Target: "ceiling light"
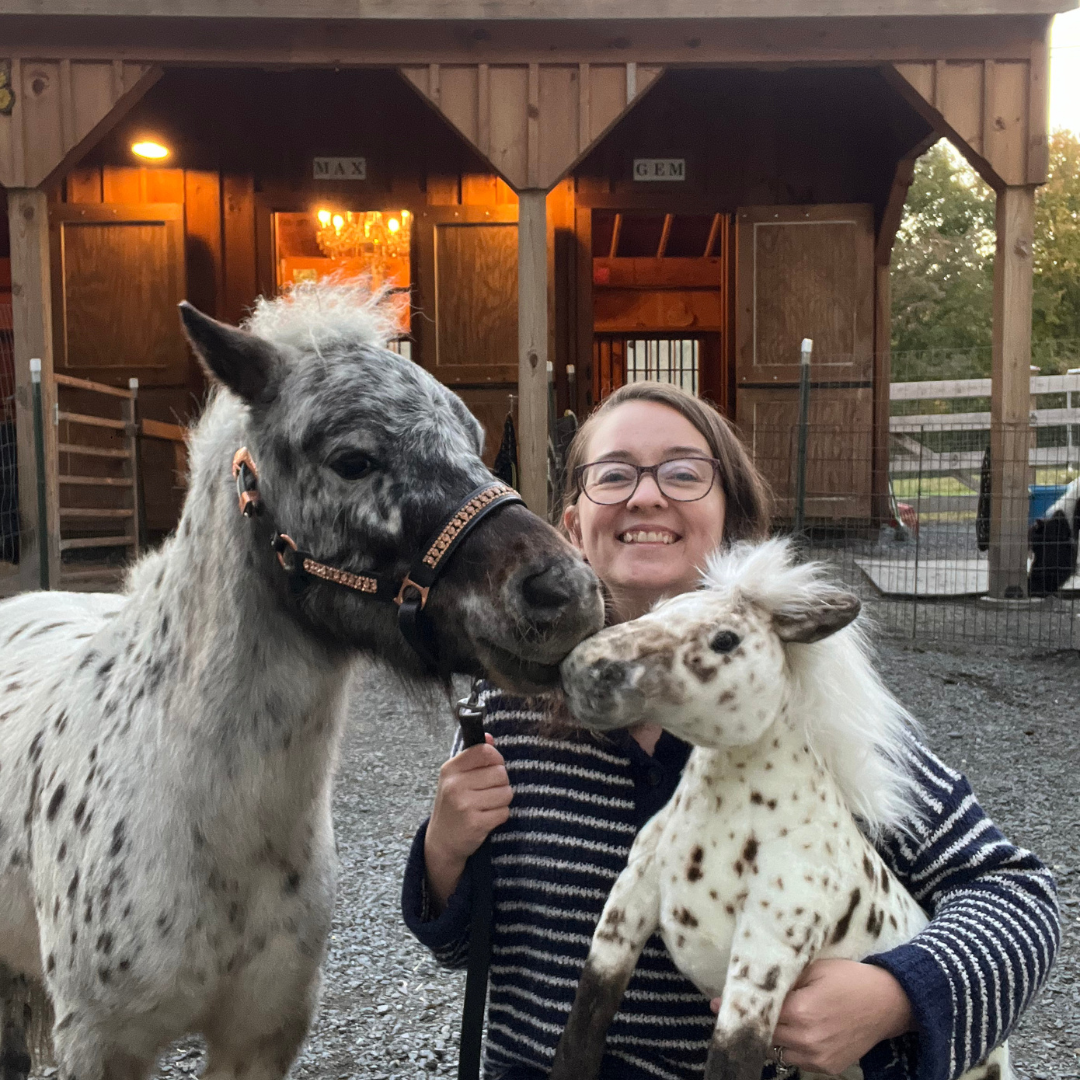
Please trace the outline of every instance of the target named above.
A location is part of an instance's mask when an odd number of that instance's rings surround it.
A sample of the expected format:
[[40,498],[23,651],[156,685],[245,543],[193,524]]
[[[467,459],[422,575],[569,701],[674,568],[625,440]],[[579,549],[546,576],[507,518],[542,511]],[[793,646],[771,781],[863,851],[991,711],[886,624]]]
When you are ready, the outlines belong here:
[[141,158],[158,161],[168,157],[170,152],[167,147],[157,142],[150,140],[142,140],[132,144],[131,149],[134,154]]

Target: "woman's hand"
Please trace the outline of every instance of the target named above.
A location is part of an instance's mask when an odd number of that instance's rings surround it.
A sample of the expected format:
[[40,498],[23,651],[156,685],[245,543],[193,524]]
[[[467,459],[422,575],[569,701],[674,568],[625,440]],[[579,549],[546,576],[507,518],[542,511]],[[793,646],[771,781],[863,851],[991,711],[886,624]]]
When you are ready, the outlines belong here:
[[502,755],[494,748],[492,735],[486,734],[486,743],[466,749],[444,763],[441,769],[433,808],[425,838],[424,853],[428,879],[438,911],[442,910],[456,887],[464,870],[466,861],[492,830],[508,819],[512,792]]
[[[915,1029],[910,1003],[902,987],[890,973],[876,966],[842,959],[822,959],[809,964],[784,1001],[772,1043],[782,1047],[784,1064],[836,1076],[860,1060],[872,1047],[885,1040]],[[713,1012],[719,1011],[720,998],[712,1000]]]

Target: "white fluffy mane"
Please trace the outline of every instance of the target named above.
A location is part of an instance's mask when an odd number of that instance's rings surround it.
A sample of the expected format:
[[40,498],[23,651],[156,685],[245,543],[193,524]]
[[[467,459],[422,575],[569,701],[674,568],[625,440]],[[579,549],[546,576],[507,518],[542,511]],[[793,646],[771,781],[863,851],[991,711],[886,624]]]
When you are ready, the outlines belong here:
[[317,282],[300,282],[281,296],[273,299],[259,297],[252,312],[242,325],[251,333],[274,342],[322,354],[346,343],[351,345],[368,344],[382,347],[397,334],[398,318],[405,295],[381,290],[372,291],[369,278],[332,276]]
[[[872,650],[865,628],[865,615],[820,642],[785,644],[794,699],[799,705],[797,720],[804,725],[806,742],[835,780],[850,810],[875,834],[884,826],[905,827],[920,813],[915,797],[916,784],[909,768],[911,740],[918,734],[918,723],[885,686],[872,663]],[[717,552],[710,558],[702,583],[711,590],[743,597],[769,611],[797,611],[831,605],[845,590],[828,578],[828,568],[822,563],[796,563],[794,546],[787,540],[775,539],[756,544],[742,542]]]

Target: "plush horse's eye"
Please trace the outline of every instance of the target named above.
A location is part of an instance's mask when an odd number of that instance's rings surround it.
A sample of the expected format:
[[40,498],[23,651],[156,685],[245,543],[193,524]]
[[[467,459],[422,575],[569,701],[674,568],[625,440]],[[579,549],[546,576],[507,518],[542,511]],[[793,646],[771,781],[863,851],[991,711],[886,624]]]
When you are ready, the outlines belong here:
[[724,630],[717,633],[712,639],[709,644],[710,649],[715,652],[723,654],[730,653],[740,644],[741,640],[739,636],[732,631]]
[[333,458],[329,463],[330,467],[342,478],[348,480],[356,480],[364,478],[376,467],[376,463],[365,453],[358,451],[346,451]]

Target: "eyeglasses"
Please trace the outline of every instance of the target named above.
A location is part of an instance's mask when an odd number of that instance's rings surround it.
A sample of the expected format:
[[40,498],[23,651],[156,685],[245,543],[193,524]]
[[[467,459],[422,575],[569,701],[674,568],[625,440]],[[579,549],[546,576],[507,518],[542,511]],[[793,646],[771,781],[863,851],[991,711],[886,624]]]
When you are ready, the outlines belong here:
[[719,461],[711,458],[678,458],[647,467],[620,461],[604,461],[585,464],[575,470],[577,484],[582,493],[591,501],[600,505],[613,505],[629,500],[637,490],[643,475],[651,475],[663,495],[673,501],[688,502],[700,500],[710,492],[715,482]]

